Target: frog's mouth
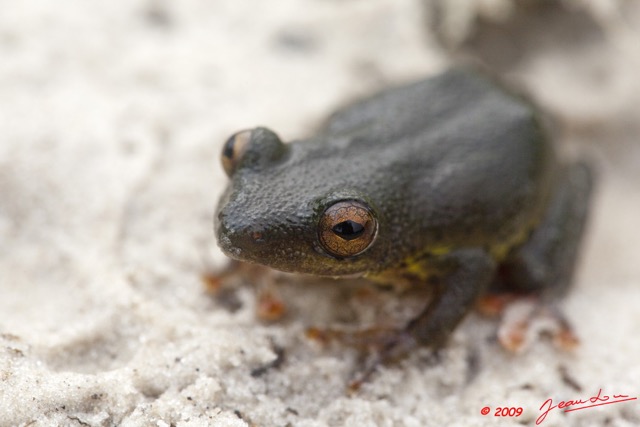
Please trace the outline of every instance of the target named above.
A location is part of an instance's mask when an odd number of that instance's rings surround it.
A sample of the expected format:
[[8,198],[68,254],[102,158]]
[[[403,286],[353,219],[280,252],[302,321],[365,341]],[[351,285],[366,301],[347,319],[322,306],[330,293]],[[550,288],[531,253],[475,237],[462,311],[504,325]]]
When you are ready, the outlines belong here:
[[230,230],[223,222],[217,221],[216,228],[217,242],[222,251],[229,257],[240,261],[263,265],[284,272],[310,274],[329,278],[346,279],[360,278],[365,275],[363,266],[348,260],[338,260],[313,247],[317,242],[310,243],[305,239],[281,238],[269,238],[267,233],[262,233],[252,229]]
[[216,217],[215,230],[218,246],[229,257],[240,261],[263,265],[285,272],[306,272],[313,264],[309,258],[308,249],[299,246],[304,245],[304,241],[283,237],[257,224],[238,223],[237,221],[227,221],[228,218],[235,218],[235,216],[226,214],[224,207]]
[[360,272],[356,273],[352,273],[341,275],[331,276],[332,278],[339,279],[356,279],[361,278],[366,274],[363,272]]
[[[370,261],[365,254],[349,257],[336,257],[326,252],[319,240],[317,229],[317,219],[313,210],[306,210],[294,206],[287,209],[258,211],[250,205],[250,197],[235,197],[229,192],[221,199],[214,221],[214,227],[218,245],[227,256],[237,260],[262,265],[286,272],[311,274],[325,277],[344,278],[358,278],[371,270]],[[297,213],[294,217],[285,215],[282,211]]]

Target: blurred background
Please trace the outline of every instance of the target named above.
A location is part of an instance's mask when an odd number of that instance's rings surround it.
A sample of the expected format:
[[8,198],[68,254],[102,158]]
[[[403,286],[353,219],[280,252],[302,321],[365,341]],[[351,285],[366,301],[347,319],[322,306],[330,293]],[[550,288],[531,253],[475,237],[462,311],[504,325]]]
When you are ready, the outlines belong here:
[[[521,425],[533,422],[544,399],[588,398],[600,388],[609,393],[640,394],[640,344],[634,339],[640,329],[640,226],[640,108],[640,3],[632,0],[273,0],[267,3],[230,0],[136,0],[116,2],[0,0],[0,421],[0,425],[240,425],[423,425]],[[282,321],[268,326],[255,317],[256,295],[250,287],[239,287],[225,304],[207,294],[200,277],[225,263],[212,236],[212,212],[226,181],[218,157],[222,143],[233,131],[262,124],[276,130],[285,141],[311,136],[333,109],[385,87],[424,78],[459,62],[483,66],[528,95],[548,114],[563,155],[589,159],[599,173],[592,214],[574,289],[563,305],[583,342],[574,355],[559,354],[547,342],[520,356],[505,355],[495,342],[495,325],[470,317],[436,363],[426,352],[381,372],[358,396],[345,396],[344,386],[357,362],[346,349],[323,350],[303,339],[305,327],[343,322],[351,326],[369,322],[380,304],[388,312],[404,310],[387,294],[364,303],[338,283],[305,286],[304,281],[282,289],[291,313]],[[632,402],[595,410],[553,414],[544,423],[549,426],[640,426],[639,404]],[[500,420],[480,415],[483,406],[524,406],[522,417]]]

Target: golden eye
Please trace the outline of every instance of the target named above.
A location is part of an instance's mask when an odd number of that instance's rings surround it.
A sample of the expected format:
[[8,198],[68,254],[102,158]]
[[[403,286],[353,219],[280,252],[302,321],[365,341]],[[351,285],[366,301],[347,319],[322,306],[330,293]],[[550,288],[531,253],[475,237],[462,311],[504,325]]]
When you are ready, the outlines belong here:
[[335,257],[342,258],[352,257],[361,253],[371,246],[376,236],[377,230],[377,221],[368,206],[358,201],[340,201],[327,208],[320,219],[318,233],[319,239],[325,250]]
[[247,149],[251,140],[252,134],[252,130],[246,130],[235,133],[225,143],[223,147],[221,159],[222,165],[228,177],[232,175]]

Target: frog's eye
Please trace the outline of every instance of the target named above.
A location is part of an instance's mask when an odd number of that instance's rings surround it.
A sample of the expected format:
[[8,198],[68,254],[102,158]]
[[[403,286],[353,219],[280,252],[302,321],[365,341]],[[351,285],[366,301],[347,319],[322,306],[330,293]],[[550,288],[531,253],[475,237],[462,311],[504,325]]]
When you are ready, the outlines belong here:
[[259,127],[249,130],[244,130],[236,133],[229,138],[224,144],[221,158],[223,167],[229,178],[240,168],[249,168],[255,171],[269,167],[283,161],[287,158],[288,146],[281,141],[277,134],[266,128]]
[[223,147],[221,159],[222,165],[227,176],[231,177],[237,166],[245,153],[246,152],[252,137],[252,130],[245,130],[236,133],[229,138],[225,143]]
[[346,258],[360,254],[370,247],[376,237],[377,229],[377,221],[370,209],[366,204],[356,201],[341,201],[332,205],[325,210],[320,219],[318,233],[321,244],[328,253],[338,258]]

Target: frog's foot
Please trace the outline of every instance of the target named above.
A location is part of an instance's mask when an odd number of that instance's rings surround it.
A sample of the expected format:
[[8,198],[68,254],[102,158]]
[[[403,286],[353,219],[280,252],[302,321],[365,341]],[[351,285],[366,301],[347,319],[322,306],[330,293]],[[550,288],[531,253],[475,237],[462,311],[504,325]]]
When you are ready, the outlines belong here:
[[476,305],[477,310],[484,316],[495,317],[502,315],[508,305],[519,298],[519,295],[514,293],[491,293],[480,297]]
[[356,372],[348,387],[349,391],[355,392],[366,382],[379,366],[392,363],[402,358],[420,345],[417,341],[406,329],[399,329],[379,327],[356,331],[345,331],[337,329],[326,329],[310,328],[306,331],[308,337],[324,344],[335,341],[354,348],[360,352],[362,368]]
[[352,347],[360,351],[369,351],[381,348],[394,336],[400,333],[398,329],[378,327],[354,331],[347,331],[339,329],[334,329],[328,328],[324,329],[311,327],[306,332],[307,337],[320,343],[325,345],[331,342],[338,342],[341,344]]
[[397,361],[405,357],[420,345],[416,338],[405,330],[396,330],[393,335],[388,335],[386,340],[380,343],[381,345],[378,349],[370,353],[368,358],[363,365],[363,368],[356,373],[348,386],[349,391],[356,392],[370,377],[380,366],[389,364]]
[[243,276],[244,264],[238,261],[233,260],[228,262],[226,266],[220,270],[214,271],[209,271],[202,273],[201,280],[205,290],[209,294],[215,296],[221,292],[233,282]]
[[277,272],[266,267],[232,260],[223,270],[203,274],[202,279],[206,292],[213,296],[217,302],[233,311],[237,310],[239,302],[236,294],[239,287],[245,285],[255,286],[257,295],[256,316],[262,321],[271,322],[279,320],[287,313],[286,305],[280,297],[276,284],[279,278]]
[[541,335],[551,335],[555,346],[566,351],[572,350],[578,345],[579,341],[567,320],[556,306],[541,301],[537,298],[521,298],[504,308],[502,321],[498,329],[498,341],[506,350],[516,353],[524,351]]

